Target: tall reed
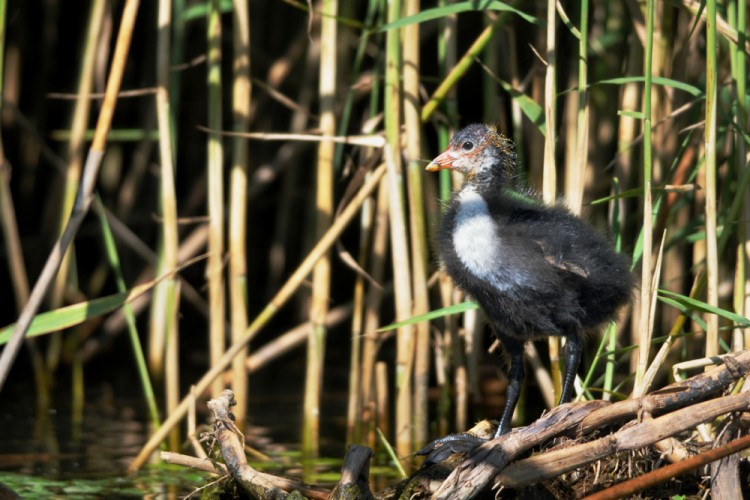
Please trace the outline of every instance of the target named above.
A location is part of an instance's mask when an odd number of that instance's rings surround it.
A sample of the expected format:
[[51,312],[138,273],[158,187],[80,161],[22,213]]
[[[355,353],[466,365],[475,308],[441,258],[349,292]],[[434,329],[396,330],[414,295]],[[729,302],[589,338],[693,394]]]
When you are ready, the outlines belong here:
[[646,37],[644,71],[643,116],[643,184],[644,188],[643,199],[643,212],[641,268],[641,276],[640,305],[638,329],[638,361],[635,374],[634,390],[633,394],[637,397],[644,393],[645,388],[642,384],[647,367],[651,337],[650,325],[653,312],[651,308],[653,290],[652,289],[652,214],[653,210],[652,199],[652,94],[652,66],[654,22],[654,0],[648,0],[646,4]]
[[[303,428],[303,451],[308,455],[317,456],[319,450],[320,410],[327,330],[325,325],[331,288],[331,271],[330,254],[325,254],[316,262],[313,272],[311,307],[311,326],[307,349],[307,362],[304,409],[305,414]],[[320,58],[319,87],[320,117],[319,126],[323,136],[331,137],[336,134],[335,99],[337,87],[337,28],[338,0],[325,0],[323,4],[320,40],[321,45]],[[330,140],[322,140],[318,146],[316,176],[315,230],[314,237],[317,242],[328,229],[332,220],[334,199],[333,194],[335,144]]]
[[[232,163],[230,175],[230,198],[228,242],[229,252],[229,285],[231,337],[233,343],[239,342],[248,325],[247,282],[247,257],[246,238],[248,233],[247,200],[250,153],[249,142],[240,137],[235,137],[232,142]],[[234,0],[232,13],[233,25],[233,76],[232,99],[233,131],[241,133],[249,131],[250,121],[251,95],[250,13],[248,0]],[[248,401],[248,386],[245,368],[247,350],[243,349],[233,361],[232,387],[237,400]],[[241,405],[234,412],[241,429],[246,421],[247,405]]]
[[[410,223],[409,239],[411,243],[411,261],[413,296],[413,315],[420,315],[429,312],[429,301],[427,285],[427,268],[429,253],[426,236],[425,200],[423,184],[422,133],[419,98],[420,73],[420,56],[419,25],[413,24],[403,28],[403,104],[406,141],[405,153],[407,161],[407,177],[408,219]],[[429,324],[423,323],[415,326],[414,363],[414,388],[413,407],[411,421],[413,446],[418,449],[424,446],[428,439],[428,390],[430,359],[430,351]],[[416,14],[419,10],[420,0],[406,0],[404,10],[406,16]]]
[[[209,228],[209,252],[206,270],[206,276],[209,288],[209,343],[211,365],[217,364],[225,351],[225,335],[224,248],[224,157],[223,138],[219,132],[223,126],[222,97],[222,77],[221,73],[222,49],[221,4],[220,0],[211,0],[208,5],[207,20],[207,76],[208,98],[208,124],[210,131],[207,137],[207,166],[208,172],[207,197]],[[217,398],[223,390],[223,384],[218,380],[211,386],[212,396]]]
[[[411,265],[409,257],[406,214],[403,187],[402,151],[401,142],[402,109],[401,100],[402,47],[399,30],[391,29],[386,33],[385,86],[384,102],[385,108],[385,135],[386,139],[385,158],[388,169],[388,181],[390,216],[390,236],[393,268],[400,271],[394,275],[396,321],[403,320],[412,315],[412,286]],[[396,450],[399,456],[407,456],[412,453],[411,416],[413,409],[412,378],[414,363],[414,333],[412,325],[399,328],[397,337],[396,378],[395,438]],[[390,24],[401,18],[402,4],[401,0],[396,0],[389,3],[387,19]]]
[[[706,193],[704,214],[705,218],[707,293],[707,301],[710,306],[719,307],[719,260],[717,244],[717,109],[717,81],[718,77],[716,24],[717,20],[716,5],[716,0],[706,0],[706,106],[704,144],[706,162],[705,169],[704,188]],[[705,318],[707,326],[705,356],[715,356],[719,354],[719,317],[715,314],[708,313]]]
[[[169,93],[170,83],[172,20],[171,1],[163,0],[159,2],[157,25],[157,46],[156,67],[157,81],[156,106],[161,172],[160,182],[161,228],[157,275],[176,270],[178,266],[178,255],[179,241],[177,221],[177,198],[174,184],[175,178],[172,115]],[[178,318],[179,284],[175,278],[170,276],[156,286],[153,299],[154,304],[151,310],[151,368],[157,376],[161,373],[162,359],[166,362],[164,377],[167,413],[173,411],[179,402],[179,323]],[[176,432],[171,434],[170,444],[172,449],[178,449],[180,443],[179,434]]]
[[[747,22],[747,5],[745,0],[740,0],[729,3],[728,17],[738,34],[738,45],[730,45],[732,57],[732,69],[737,105],[735,120],[736,130],[734,134],[734,143],[736,147],[735,160],[735,167],[738,178],[746,168],[747,146],[742,135],[747,129],[747,98],[746,94],[747,84],[746,52],[741,48],[745,46]],[[745,223],[739,223],[737,229],[738,243],[736,255],[737,267],[735,275],[734,302],[735,313],[745,317],[750,309],[750,301],[748,277],[748,261],[750,257],[750,249],[746,250],[750,226],[750,193],[745,193],[743,197],[743,219]],[[737,327],[733,336],[732,346],[735,351],[740,351],[750,344],[750,329]]]
[[[557,135],[557,96],[556,47],[557,21],[555,0],[547,0],[547,20],[545,62],[546,66],[545,73],[544,98],[545,135],[542,186],[542,193],[544,201],[548,203],[554,203],[557,198],[557,166],[556,157]],[[551,372],[556,394],[560,394],[562,386],[562,372],[561,367],[562,359],[560,355],[561,347],[561,340],[557,337],[551,336],[548,340],[548,344],[551,368]]]

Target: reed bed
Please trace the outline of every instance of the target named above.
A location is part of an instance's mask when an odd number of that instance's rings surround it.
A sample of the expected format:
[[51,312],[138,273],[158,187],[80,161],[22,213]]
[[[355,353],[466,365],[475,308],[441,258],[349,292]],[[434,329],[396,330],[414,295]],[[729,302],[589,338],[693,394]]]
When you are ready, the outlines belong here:
[[[460,179],[422,172],[458,127],[475,121],[490,121],[515,141],[520,163],[511,180],[520,188],[537,190],[547,203],[562,202],[603,230],[631,260],[640,285],[618,321],[590,340],[577,390],[580,400],[640,397],[671,382],[674,366],[746,349],[749,342],[750,174],[748,167],[746,1],[645,1],[514,2],[478,1],[263,2],[92,0],[89,9],[65,9],[45,0],[41,17],[29,2],[0,2],[2,118],[0,133],[0,219],[3,228],[0,324],[0,385],[32,385],[42,412],[53,394],[76,382],[80,409],[87,385],[112,373],[90,373],[85,364],[99,360],[140,380],[154,429],[131,469],[139,468],[171,431],[174,449],[193,396],[217,396],[230,385],[240,403],[237,413],[240,429],[253,424],[255,392],[291,391],[299,401],[301,429],[293,436],[309,458],[320,455],[323,422],[346,419],[327,439],[373,446],[383,462],[387,439],[404,468],[414,467],[413,452],[438,435],[466,429],[474,419],[499,415],[490,402],[503,391],[504,375],[488,351],[491,337],[475,305],[440,274],[434,244],[443,204]],[[560,385],[559,340],[532,345],[527,355],[534,372],[519,405],[517,425],[531,422],[555,401]],[[255,386],[256,373],[272,369],[287,376],[277,389]],[[278,344],[295,327],[303,330],[260,364],[254,354]],[[333,399],[347,411],[331,410]],[[92,201],[97,220],[87,215]]]

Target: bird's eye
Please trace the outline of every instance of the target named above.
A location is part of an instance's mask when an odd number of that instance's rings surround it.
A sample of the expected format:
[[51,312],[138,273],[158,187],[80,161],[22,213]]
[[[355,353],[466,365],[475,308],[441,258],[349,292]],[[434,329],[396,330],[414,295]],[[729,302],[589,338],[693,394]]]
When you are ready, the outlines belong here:
[[474,147],[474,143],[470,141],[467,141],[462,144],[462,149],[466,151],[469,151],[473,149]]

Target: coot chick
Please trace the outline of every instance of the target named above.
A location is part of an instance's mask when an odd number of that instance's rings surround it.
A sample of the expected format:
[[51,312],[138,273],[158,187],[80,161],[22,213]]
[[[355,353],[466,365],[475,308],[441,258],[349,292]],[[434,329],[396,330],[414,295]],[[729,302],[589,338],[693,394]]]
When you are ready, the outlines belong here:
[[507,433],[525,375],[523,359],[524,343],[542,337],[564,335],[566,342],[563,352],[566,366],[559,405],[570,400],[581,356],[583,335],[612,319],[619,307],[629,302],[633,284],[628,258],[616,252],[604,237],[582,220],[560,205],[546,206],[540,201],[509,192],[505,187],[505,175],[515,167],[516,158],[512,142],[492,128],[482,124],[472,124],[456,133],[445,151],[426,167],[431,172],[446,168],[461,172],[465,178],[463,187],[455,192],[444,214],[439,234],[439,253],[444,270],[456,285],[475,299],[484,311],[495,335],[502,344],[510,360],[506,401],[495,436]]

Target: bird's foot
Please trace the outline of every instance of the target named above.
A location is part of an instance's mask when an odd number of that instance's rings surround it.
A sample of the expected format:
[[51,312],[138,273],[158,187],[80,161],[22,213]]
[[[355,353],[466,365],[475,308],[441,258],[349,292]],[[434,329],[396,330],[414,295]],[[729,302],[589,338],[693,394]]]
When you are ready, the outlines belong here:
[[454,454],[469,452],[478,446],[484,443],[493,437],[493,431],[490,422],[485,420],[479,423],[473,428],[467,432],[451,434],[433,441],[418,451],[417,455],[427,456],[423,466],[426,466],[439,463],[447,459]]
[[467,433],[451,434],[433,441],[418,451],[416,455],[428,455],[423,465],[426,466],[439,463],[447,459],[454,454],[459,453],[468,452],[472,450],[477,446],[487,441],[487,438],[480,437]]

